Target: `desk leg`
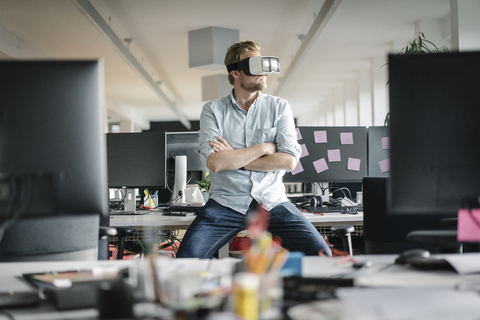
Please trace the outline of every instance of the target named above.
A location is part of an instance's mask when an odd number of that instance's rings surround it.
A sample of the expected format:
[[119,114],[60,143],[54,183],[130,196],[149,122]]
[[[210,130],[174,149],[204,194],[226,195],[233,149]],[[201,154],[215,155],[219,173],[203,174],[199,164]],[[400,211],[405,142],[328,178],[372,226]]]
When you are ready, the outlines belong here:
[[220,259],[224,258],[228,258],[229,256],[229,242],[223,246],[223,247],[219,249],[218,254],[218,258]]

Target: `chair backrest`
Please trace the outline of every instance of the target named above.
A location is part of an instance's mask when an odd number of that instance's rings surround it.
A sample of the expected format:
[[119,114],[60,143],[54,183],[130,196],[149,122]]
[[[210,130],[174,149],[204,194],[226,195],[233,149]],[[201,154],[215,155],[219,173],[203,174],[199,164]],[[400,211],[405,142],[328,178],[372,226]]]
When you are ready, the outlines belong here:
[[433,252],[438,252],[438,248],[433,247],[427,243],[408,242],[406,237],[409,232],[415,230],[451,229],[456,227],[448,226],[443,226],[439,223],[441,219],[451,217],[446,215],[417,214],[393,215],[388,213],[387,196],[387,186],[389,177],[365,177],[363,180],[363,194],[364,228],[365,253],[370,254],[390,254],[400,253],[408,249],[421,247],[429,250]]
[[99,218],[99,214],[79,214],[75,215],[52,216],[40,218],[31,218],[19,219],[16,223],[6,230],[3,238],[0,243],[0,261],[43,261],[94,260],[98,260]]

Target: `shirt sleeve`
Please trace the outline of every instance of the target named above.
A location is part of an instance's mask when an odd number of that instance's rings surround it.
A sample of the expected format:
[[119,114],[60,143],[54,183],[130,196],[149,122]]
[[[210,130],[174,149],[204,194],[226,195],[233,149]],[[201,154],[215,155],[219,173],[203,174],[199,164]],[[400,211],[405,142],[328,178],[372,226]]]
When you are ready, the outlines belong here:
[[201,155],[202,162],[206,165],[208,157],[213,152],[213,148],[210,145],[210,140],[214,140],[216,135],[220,135],[220,131],[217,124],[214,113],[213,113],[211,104],[215,102],[209,102],[203,106],[200,118],[199,144],[199,147],[195,151]]
[[285,101],[285,106],[283,111],[278,120],[277,125],[277,131],[276,140],[277,152],[282,152],[287,153],[293,155],[297,160],[297,164],[301,154],[301,148],[297,141],[297,132],[295,128],[294,120],[292,111],[290,105]]

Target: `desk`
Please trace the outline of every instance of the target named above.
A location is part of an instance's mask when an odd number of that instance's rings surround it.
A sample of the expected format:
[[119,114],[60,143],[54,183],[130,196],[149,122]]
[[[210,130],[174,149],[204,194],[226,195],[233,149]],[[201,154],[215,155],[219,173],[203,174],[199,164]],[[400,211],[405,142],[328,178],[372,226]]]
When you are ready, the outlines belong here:
[[[119,226],[147,227],[152,229],[159,228],[170,230],[175,229],[186,230],[195,218],[195,215],[184,216],[163,216],[160,210],[142,215],[110,215],[110,226],[114,227]],[[305,214],[306,218],[317,228],[322,236],[331,235],[330,228],[332,225],[339,224],[350,224],[354,226],[356,230],[355,234],[363,234],[363,211],[357,214],[327,213],[323,215],[309,213]],[[219,257],[228,257],[228,244],[219,251]]]
[[[141,226],[156,227],[175,229],[187,229],[194,219],[193,215],[184,217],[172,216],[165,216],[160,213],[162,212],[154,212],[141,215],[110,215],[110,226],[114,227],[117,226],[132,226],[137,227]],[[305,214],[306,218],[316,227],[329,227],[335,224],[350,224],[356,226],[363,226],[363,212],[359,212],[361,213],[355,214],[327,213],[323,215],[313,214]]]
[[[89,270],[93,268],[102,268],[110,270],[114,269],[118,270],[129,267],[137,268],[148,268],[148,260],[104,260],[102,261],[72,261],[50,262],[22,262],[0,263],[0,292],[13,291],[24,289],[25,285],[22,278],[22,274],[60,271],[83,270]],[[99,311],[93,308],[62,311],[58,311],[54,308],[53,304],[47,301],[42,301],[41,305],[37,307],[17,308],[0,309],[0,320],[42,320],[67,319],[98,320]],[[176,271],[198,273],[208,271],[217,274],[224,274],[231,275],[234,265],[238,263],[239,259],[223,259],[219,260],[195,259],[173,259],[161,257],[156,260],[158,273],[165,278]],[[141,314],[145,314],[151,312],[152,308],[140,305],[137,311]]]
[[[372,320],[425,319],[477,320],[480,313],[480,273],[461,274],[450,271],[419,271],[405,265],[401,266],[393,264],[396,255],[366,255],[353,257],[359,261],[372,261],[371,268],[353,269],[351,262],[337,264],[344,258],[306,257],[302,258],[302,277],[349,277],[354,279],[355,287],[339,289],[337,293],[339,300],[316,301],[291,308],[290,316],[295,320],[300,319],[305,320],[314,319],[361,320],[365,319]],[[81,269],[96,267],[116,267],[120,268],[145,263],[145,261],[123,261],[63,262],[36,262],[0,263],[0,288],[6,289],[5,284],[9,278],[20,276],[24,273]],[[47,307],[7,311],[13,316],[9,318],[0,312],[0,320],[9,319],[35,320],[46,319],[97,319],[98,311],[93,309],[59,312]],[[177,259],[159,258],[159,269],[162,274],[168,276],[173,270],[220,270],[228,273],[238,259],[207,260],[193,259]],[[480,265],[480,254],[471,254],[474,260]],[[436,257],[457,257],[466,255],[436,255]]]
[[[295,320],[322,319],[388,320],[409,319],[452,319],[472,320],[477,319],[480,312],[480,273],[466,273],[462,274],[452,271],[426,271],[413,269],[408,265],[397,265],[393,263],[397,255],[366,255],[353,257],[360,262],[369,261],[373,263],[370,268],[354,269],[351,262],[338,264],[341,258],[322,259],[317,257],[303,257],[302,262],[302,277],[353,278],[355,287],[338,289],[336,295],[339,300],[317,301],[291,308],[289,315]],[[457,259],[463,263],[467,261],[476,265],[476,269],[480,270],[480,254],[451,255],[433,255],[438,258]]]

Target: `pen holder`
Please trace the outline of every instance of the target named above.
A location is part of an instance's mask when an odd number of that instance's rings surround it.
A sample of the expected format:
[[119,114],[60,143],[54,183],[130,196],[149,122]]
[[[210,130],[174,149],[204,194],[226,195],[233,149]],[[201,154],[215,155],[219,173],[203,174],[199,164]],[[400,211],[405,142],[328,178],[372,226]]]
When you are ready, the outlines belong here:
[[[158,206],[158,195],[151,195],[149,199],[149,197],[148,196],[145,200],[143,204],[146,207],[156,207]],[[150,199],[152,200],[153,204],[153,206],[152,205],[150,202]]]

